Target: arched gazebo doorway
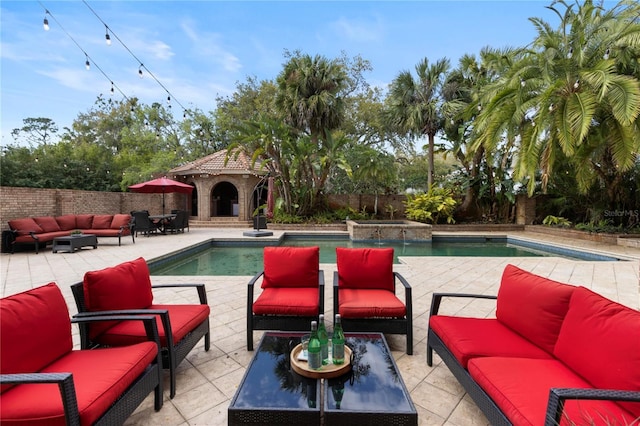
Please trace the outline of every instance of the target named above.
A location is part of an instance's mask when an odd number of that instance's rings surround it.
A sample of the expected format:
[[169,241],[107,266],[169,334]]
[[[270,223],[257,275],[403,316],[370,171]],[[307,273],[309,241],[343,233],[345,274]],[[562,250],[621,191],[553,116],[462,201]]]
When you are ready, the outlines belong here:
[[191,207],[190,214],[193,215],[197,215],[198,209],[198,192],[196,187],[193,183],[191,184],[195,187],[194,188],[191,195]]
[[237,217],[239,214],[239,197],[237,188],[230,182],[223,181],[214,186],[211,193],[211,204],[210,217],[223,216]]

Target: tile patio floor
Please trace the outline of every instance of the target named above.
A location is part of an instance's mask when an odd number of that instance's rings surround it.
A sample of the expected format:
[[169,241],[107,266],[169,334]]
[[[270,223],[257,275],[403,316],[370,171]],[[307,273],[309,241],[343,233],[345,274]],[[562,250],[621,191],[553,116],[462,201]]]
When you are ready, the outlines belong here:
[[[633,259],[625,262],[599,262],[575,261],[558,258],[533,258],[405,257],[395,269],[407,278],[413,289],[414,323],[414,356],[405,355],[405,336],[386,336],[417,410],[420,425],[445,425],[450,426],[487,425],[486,419],[437,357],[433,368],[426,365],[426,340],[428,311],[433,291],[466,292],[496,294],[502,270],[508,262],[541,275],[563,282],[585,286],[605,296],[636,309],[640,307],[639,279],[640,249],[567,240],[531,233],[500,232],[491,235],[506,235],[570,247],[580,247]],[[177,396],[172,400],[168,399],[168,375],[165,371],[165,403],[161,411],[154,413],[151,395],[128,421],[126,425],[226,425],[228,407],[253,353],[246,350],[245,331],[246,285],[250,277],[170,277],[152,276],[153,284],[177,282],[205,282],[211,309],[211,351],[205,352],[201,341],[180,366],[177,381]],[[127,237],[120,248],[114,238],[100,238],[98,250],[88,248],[73,254],[61,253],[53,254],[49,246],[39,254],[29,253],[4,254],[0,256],[1,297],[9,295],[54,281],[61,287],[71,314],[77,313],[69,285],[82,280],[85,272],[115,265],[141,256],[150,260],[209,239],[242,238],[243,229],[218,229],[193,228],[184,234],[136,238],[135,245]],[[462,304],[444,303],[440,312],[488,316],[494,314],[493,305],[487,300]],[[198,301],[195,291],[167,291],[154,294],[157,302]],[[325,272],[327,317],[332,318],[332,279],[335,264],[321,264]],[[259,340],[262,332],[254,332],[255,345]],[[281,236],[282,231],[274,231],[275,237]]]

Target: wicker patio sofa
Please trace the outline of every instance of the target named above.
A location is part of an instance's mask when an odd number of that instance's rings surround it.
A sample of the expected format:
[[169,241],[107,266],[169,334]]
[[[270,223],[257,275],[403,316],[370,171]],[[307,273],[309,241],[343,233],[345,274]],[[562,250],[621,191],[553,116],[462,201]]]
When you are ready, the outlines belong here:
[[96,235],[98,237],[117,237],[119,247],[121,243],[121,237],[131,235],[133,242],[135,243],[132,220],[130,214],[101,215],[83,214],[78,215],[48,216],[21,218],[8,221],[9,227],[13,235],[10,242],[11,252],[13,253],[16,245],[35,245],[35,250],[37,254],[40,248],[45,246],[56,238],[70,235],[72,231],[78,230],[83,233]]
[[[588,289],[556,282],[508,264],[503,273],[498,296],[468,294],[434,293],[430,312],[427,346],[427,364],[433,366],[433,349],[437,353],[493,425],[588,425],[637,424],[640,417],[640,312],[612,301]],[[471,318],[454,315],[461,305],[480,299],[495,299],[496,315],[490,318]],[[440,307],[447,310],[447,316],[440,313]]]
[[[129,316],[70,319],[66,302],[58,286],[53,283],[0,299],[0,386],[0,425],[121,425],[149,395],[154,391],[154,409],[159,411],[163,404],[163,385],[158,332],[154,316]],[[103,349],[73,350],[72,323],[107,321],[116,319],[143,322],[147,333],[147,340],[129,346]]]

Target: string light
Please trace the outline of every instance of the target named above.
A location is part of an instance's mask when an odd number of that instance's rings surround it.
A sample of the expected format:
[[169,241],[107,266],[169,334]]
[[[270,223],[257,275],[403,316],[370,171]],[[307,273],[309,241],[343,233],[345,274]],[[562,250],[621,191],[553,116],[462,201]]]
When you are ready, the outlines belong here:
[[525,79],[520,79],[520,83],[521,87],[525,87],[525,83],[526,84],[524,80]]
[[605,60],[608,60],[610,55],[610,48],[607,48],[603,56],[604,61]]
[[85,66],[86,70],[90,70],[91,65],[87,54],[85,53],[86,60],[85,62]]
[[143,78],[143,74],[142,67],[144,66],[141,62],[138,72],[138,74],[141,79]]
[[110,94],[113,96],[114,94],[114,84],[115,83],[111,82]]
[[580,84],[580,80],[578,78],[578,81],[577,79],[573,85],[574,89],[578,89]]
[[49,23],[47,18],[48,10],[45,9],[45,16],[43,22],[43,27],[45,31],[49,31],[50,27],[49,28]]
[[105,24],[105,37],[106,43],[109,47],[110,46],[112,42],[111,43],[111,38],[110,36],[108,27]]
[[573,47],[570,47],[567,55],[567,58],[571,59],[573,55]]

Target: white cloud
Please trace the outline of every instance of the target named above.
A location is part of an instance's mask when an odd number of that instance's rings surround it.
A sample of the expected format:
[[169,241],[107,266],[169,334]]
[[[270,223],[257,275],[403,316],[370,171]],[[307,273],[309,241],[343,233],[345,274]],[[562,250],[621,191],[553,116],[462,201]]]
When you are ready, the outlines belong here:
[[375,19],[370,21],[360,20],[351,20],[341,16],[340,18],[329,25],[339,35],[353,42],[364,42],[368,43],[377,41],[381,39],[384,33],[384,29],[380,19]]

